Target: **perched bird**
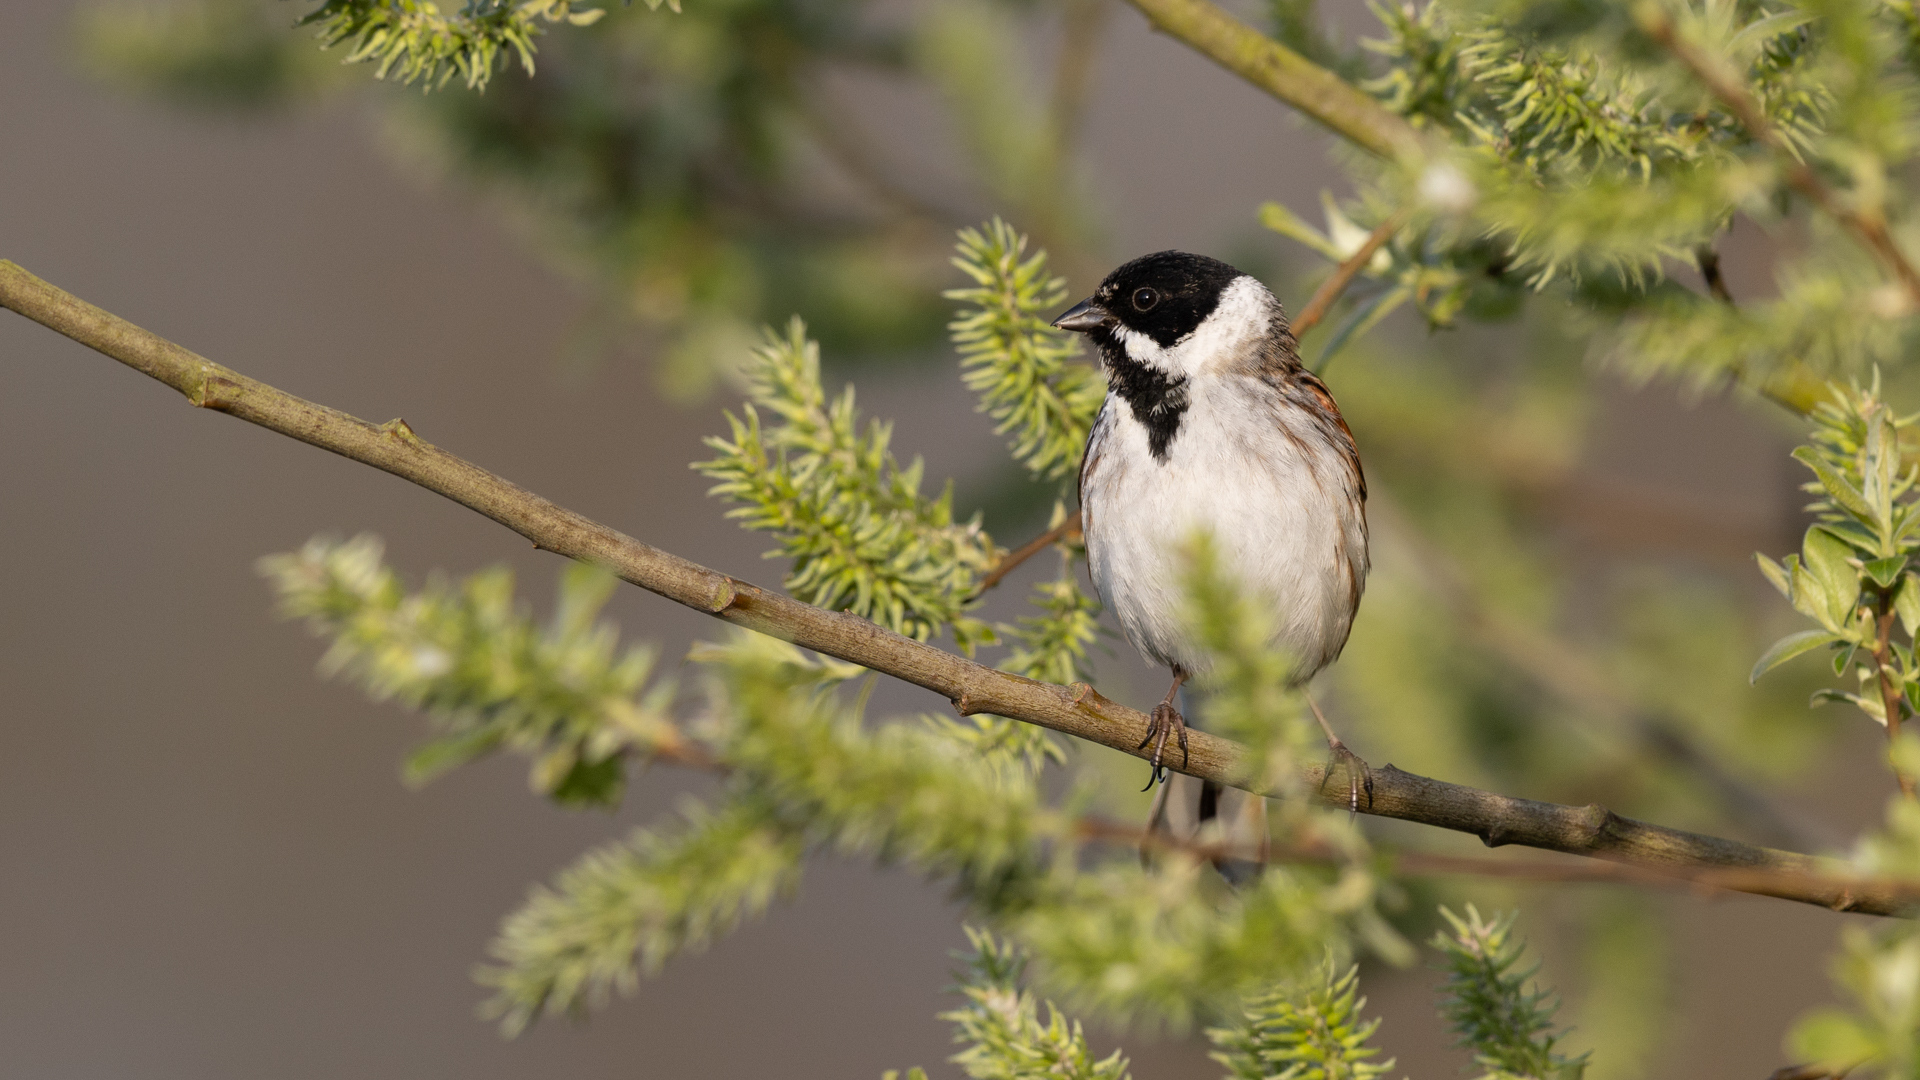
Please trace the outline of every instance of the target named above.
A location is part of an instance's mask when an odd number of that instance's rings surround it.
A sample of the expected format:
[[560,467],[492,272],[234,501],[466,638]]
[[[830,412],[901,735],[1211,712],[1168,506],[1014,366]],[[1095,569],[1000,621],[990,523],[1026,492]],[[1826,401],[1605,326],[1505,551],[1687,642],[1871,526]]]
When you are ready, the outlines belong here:
[[[1153,743],[1149,787],[1161,776],[1169,741],[1187,748],[1186,722],[1173,703],[1184,682],[1204,672],[1208,659],[1181,617],[1181,545],[1198,529],[1209,531],[1224,569],[1275,613],[1273,643],[1294,661],[1291,682],[1301,685],[1338,656],[1348,637],[1369,569],[1365,479],[1354,438],[1326,386],[1302,365],[1283,307],[1263,283],[1216,259],[1168,250],[1134,259],[1113,271],[1092,295],[1054,320],[1055,327],[1087,334],[1102,358],[1110,390],[1090,432],[1079,480],[1083,530],[1094,586],[1134,646],[1147,658],[1172,670],[1173,685],[1155,710],[1143,748]],[[1355,809],[1367,768],[1336,737],[1315,706],[1333,753],[1346,762]]]

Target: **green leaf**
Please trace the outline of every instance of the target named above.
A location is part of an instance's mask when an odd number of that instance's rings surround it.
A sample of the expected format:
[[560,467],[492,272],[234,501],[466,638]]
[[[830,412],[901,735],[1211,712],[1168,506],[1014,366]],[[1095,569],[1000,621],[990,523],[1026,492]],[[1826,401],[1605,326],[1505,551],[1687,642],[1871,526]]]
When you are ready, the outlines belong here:
[[403,767],[403,782],[414,787],[421,786],[456,767],[466,764],[493,751],[503,740],[504,732],[497,728],[482,728],[430,741],[410,754]]
[[1325,234],[1296,215],[1288,208],[1277,202],[1267,202],[1259,208],[1259,219],[1262,225],[1309,247],[1337,263],[1344,259],[1344,255]]
[[1899,579],[1907,564],[1907,558],[1904,554],[1866,562],[1863,568],[1865,573],[1871,579],[1883,590],[1891,588]]
[[1803,541],[1804,565],[1819,582],[1823,602],[1820,609],[1824,614],[1823,624],[1836,631],[1842,631],[1851,620],[1860,590],[1859,571],[1848,561],[1852,555],[1852,547],[1829,530],[1816,526],[1808,530]]
[[1792,456],[1810,468],[1817,476],[1828,497],[1838,506],[1866,524],[1876,526],[1880,524],[1877,514],[1861,492],[1847,478],[1827,464],[1812,447],[1802,446],[1793,451]]
[[1763,576],[1785,597],[1791,597],[1790,579],[1787,568],[1763,554],[1756,552],[1755,557]]
[[1841,640],[1838,635],[1824,630],[1810,630],[1789,635],[1775,642],[1755,664],[1750,674],[1750,684],[1755,683],[1765,673],[1793,658],[1812,650]]
[[1894,606],[1902,627],[1911,639],[1920,631],[1920,580],[1910,573],[1902,582],[1899,589],[1894,596]]

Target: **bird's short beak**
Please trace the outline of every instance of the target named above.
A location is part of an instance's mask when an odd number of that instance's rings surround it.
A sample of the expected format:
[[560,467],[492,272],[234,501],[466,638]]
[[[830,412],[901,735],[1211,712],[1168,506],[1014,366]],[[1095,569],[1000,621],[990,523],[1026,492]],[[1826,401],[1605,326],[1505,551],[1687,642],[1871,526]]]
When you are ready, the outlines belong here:
[[1076,332],[1088,332],[1101,326],[1114,324],[1117,320],[1104,308],[1090,298],[1075,305],[1050,324],[1059,329]]

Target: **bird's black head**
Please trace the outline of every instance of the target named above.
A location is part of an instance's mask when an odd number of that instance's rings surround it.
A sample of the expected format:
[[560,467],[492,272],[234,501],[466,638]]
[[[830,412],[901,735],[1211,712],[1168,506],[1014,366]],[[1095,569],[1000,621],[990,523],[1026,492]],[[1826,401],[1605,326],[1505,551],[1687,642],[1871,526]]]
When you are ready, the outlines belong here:
[[1164,350],[1191,335],[1214,310],[1228,286],[1243,274],[1231,266],[1213,258],[1177,251],[1162,251],[1137,258],[1112,271],[1092,295],[1054,321],[1054,327],[1089,333],[1103,346],[1113,330],[1122,327],[1150,338]]

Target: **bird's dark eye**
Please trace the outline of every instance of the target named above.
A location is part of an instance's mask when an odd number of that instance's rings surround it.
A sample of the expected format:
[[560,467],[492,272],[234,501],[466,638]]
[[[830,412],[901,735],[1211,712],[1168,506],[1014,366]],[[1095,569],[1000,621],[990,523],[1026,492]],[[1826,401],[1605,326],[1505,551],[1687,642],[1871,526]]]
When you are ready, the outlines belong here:
[[1154,289],[1147,287],[1143,287],[1134,291],[1131,298],[1131,302],[1136,311],[1145,312],[1156,306],[1160,298],[1160,294]]

